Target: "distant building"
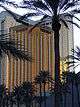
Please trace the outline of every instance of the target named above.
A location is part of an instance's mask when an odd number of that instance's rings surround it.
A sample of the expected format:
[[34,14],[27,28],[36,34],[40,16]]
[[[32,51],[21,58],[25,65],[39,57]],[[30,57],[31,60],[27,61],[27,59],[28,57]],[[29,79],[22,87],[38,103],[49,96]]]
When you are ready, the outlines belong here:
[[[7,36],[9,32],[9,28],[15,26],[19,24],[19,23],[16,22],[13,17],[10,17],[12,16],[5,11],[4,11],[0,13],[0,35],[3,34],[5,35],[3,36]],[[0,63],[0,84],[3,83],[5,83],[6,77],[6,71],[7,67],[6,69],[7,65],[6,66],[7,62],[7,57],[4,53],[3,55],[3,58],[1,58]],[[4,37],[2,36],[0,36],[0,39]]]

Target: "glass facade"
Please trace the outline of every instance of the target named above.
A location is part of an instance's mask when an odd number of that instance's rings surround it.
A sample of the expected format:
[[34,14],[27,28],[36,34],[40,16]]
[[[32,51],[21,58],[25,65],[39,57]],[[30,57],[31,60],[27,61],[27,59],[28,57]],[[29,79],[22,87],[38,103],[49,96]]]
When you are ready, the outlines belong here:
[[[6,82],[7,80],[7,86],[10,90],[11,89],[16,85],[18,85],[24,82],[25,81],[33,81],[36,76],[39,72],[40,71],[42,70],[49,71],[53,78],[54,76],[54,61],[53,44],[53,34],[47,30],[37,27],[35,28],[30,32],[29,31],[30,28],[22,25],[18,25],[20,26],[17,26],[10,28],[10,37],[15,40],[16,44],[18,49],[24,50],[30,52],[32,57],[32,62],[29,62],[25,60],[24,61],[19,59],[17,60],[11,55],[9,56],[7,66],[7,74],[6,78],[7,76]],[[18,45],[19,44],[21,45]]]

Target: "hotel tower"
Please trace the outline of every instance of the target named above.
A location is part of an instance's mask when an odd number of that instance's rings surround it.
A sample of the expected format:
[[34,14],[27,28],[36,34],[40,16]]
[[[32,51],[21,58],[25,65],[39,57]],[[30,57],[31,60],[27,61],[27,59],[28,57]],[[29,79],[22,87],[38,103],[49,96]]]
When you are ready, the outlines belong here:
[[[46,26],[46,24],[48,25],[52,23],[50,22],[51,23],[46,22],[44,27],[35,27],[30,33],[29,31],[32,26],[31,24],[28,26],[21,25],[15,21],[12,17],[8,15],[8,17],[6,14],[6,17],[4,17],[4,20],[2,20],[3,18],[0,18],[0,28],[5,30],[4,31],[4,33],[6,28],[8,30],[5,32],[9,33],[9,37],[13,39],[16,43],[16,46],[18,49],[30,52],[30,53],[32,57],[32,61],[30,62],[29,62],[25,60],[18,59],[16,60],[10,53],[10,55],[8,58],[4,53],[4,58],[2,58],[0,65],[0,83],[2,83],[6,84],[6,87],[10,89],[14,88],[14,86],[19,85],[25,81],[33,81],[37,74],[42,70],[49,71],[53,78],[54,78],[54,35],[49,26]],[[62,24],[61,30],[60,33],[60,47],[61,69],[61,73],[67,69],[65,64],[63,63],[66,61],[65,57],[69,55],[71,53],[71,49],[74,48],[73,33],[73,26],[69,24],[68,24],[70,29],[66,29],[64,25]],[[5,14],[4,13],[2,15],[3,17]]]

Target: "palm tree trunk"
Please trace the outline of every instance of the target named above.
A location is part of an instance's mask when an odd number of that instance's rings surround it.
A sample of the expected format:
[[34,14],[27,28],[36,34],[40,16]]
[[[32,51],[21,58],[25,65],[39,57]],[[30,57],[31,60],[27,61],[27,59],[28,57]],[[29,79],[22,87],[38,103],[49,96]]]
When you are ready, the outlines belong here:
[[[59,17],[57,15],[57,9],[58,8],[54,7],[55,11],[54,12],[54,16],[52,20],[52,29],[54,32],[54,44],[55,58],[55,90],[54,88],[55,96],[55,107],[60,107],[60,96],[61,98],[59,91],[60,87],[59,84],[60,80],[59,82],[60,78],[60,59],[59,46],[59,31],[61,27],[61,24],[59,22]],[[57,6],[57,5],[56,4],[56,6]]]
[[59,47],[59,31],[55,31],[57,32],[54,32],[54,43],[55,57],[55,91],[54,89],[55,93],[55,107],[59,107],[60,105],[60,97],[61,97],[59,93],[59,84],[60,80],[59,82],[60,78],[60,60]]
[[76,82],[76,85],[77,95],[78,107],[80,107],[79,95],[79,93],[78,84]]

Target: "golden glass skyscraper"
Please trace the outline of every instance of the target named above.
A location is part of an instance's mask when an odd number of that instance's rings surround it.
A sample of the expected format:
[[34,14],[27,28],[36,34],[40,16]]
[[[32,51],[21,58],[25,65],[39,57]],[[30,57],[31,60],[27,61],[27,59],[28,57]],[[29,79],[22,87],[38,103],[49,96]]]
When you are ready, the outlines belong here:
[[[34,28],[30,33],[29,31],[30,27],[28,26],[19,25],[11,28],[10,29],[10,36],[11,34],[10,38],[14,39],[16,43],[17,48],[25,51],[26,53],[26,51],[30,52],[32,57],[32,61],[30,62],[29,62],[25,60],[19,60],[21,59],[16,60],[11,54],[9,57],[8,59],[7,57],[7,61],[6,65],[7,63],[6,78],[7,76],[6,81],[6,86],[10,89],[12,89],[14,86],[19,85],[25,81],[33,81],[36,76],[39,72],[40,71],[42,70],[49,71],[53,78],[54,74],[54,58],[53,53],[54,55],[53,50],[53,33],[52,35],[51,31],[47,30],[48,29],[38,27]],[[20,45],[17,44],[20,43]]]

